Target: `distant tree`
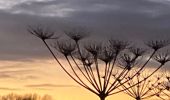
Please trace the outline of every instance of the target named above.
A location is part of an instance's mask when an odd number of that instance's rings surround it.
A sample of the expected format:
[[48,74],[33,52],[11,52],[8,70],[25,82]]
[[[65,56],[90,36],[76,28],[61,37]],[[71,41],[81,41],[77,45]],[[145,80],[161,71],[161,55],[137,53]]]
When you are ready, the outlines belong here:
[[41,100],[52,100],[52,97],[49,95],[46,95],[42,96]]
[[0,100],[52,100],[51,96],[47,95],[42,96],[42,97],[37,94],[26,94],[20,95],[12,93],[11,94],[7,94],[7,95],[0,96]]
[[[65,31],[65,34],[72,40],[69,40],[65,41],[60,39],[56,39],[54,32],[51,32],[42,27],[31,27],[28,29],[29,33],[30,33],[42,40],[42,41],[48,49],[61,68],[63,69],[65,73],[71,77],[76,83],[97,95],[100,99],[101,100],[105,100],[106,97],[115,94],[129,89],[143,81],[144,81],[152,75],[166,63],[170,60],[170,59],[168,55],[164,56],[161,56],[157,55],[156,60],[160,63],[158,67],[156,67],[154,71],[145,79],[131,86],[121,90],[118,90],[122,85],[127,83],[142,71],[146,67],[156,53],[161,49],[169,44],[169,41],[162,40],[150,41],[145,44],[151,49],[150,53],[145,56],[142,55],[146,54],[146,50],[139,46],[139,48],[137,47],[132,47],[130,43],[126,41],[109,39],[107,43],[102,43],[90,42],[86,44],[84,42],[80,41],[85,38],[89,32],[86,30],[77,28],[67,31]],[[140,69],[130,77],[128,81],[124,79],[128,76],[126,75],[135,67],[137,67]],[[117,75],[113,78],[112,77],[114,71],[118,70],[116,71],[118,71]],[[48,40],[51,39],[50,42],[53,41],[55,42],[50,46]],[[140,62],[143,64],[136,66],[136,62]],[[65,62],[61,62],[60,58],[63,59],[65,59]],[[124,66],[117,66],[121,63]],[[57,54],[56,55],[56,50],[58,51]],[[60,53],[59,55],[58,52],[60,52]]]

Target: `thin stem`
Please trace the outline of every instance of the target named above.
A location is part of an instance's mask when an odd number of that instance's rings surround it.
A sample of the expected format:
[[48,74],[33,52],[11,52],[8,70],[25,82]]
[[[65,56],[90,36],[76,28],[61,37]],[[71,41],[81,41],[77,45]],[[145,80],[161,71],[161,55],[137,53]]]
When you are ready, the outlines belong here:
[[[136,88],[137,86],[137,94],[140,95],[140,87],[142,83],[138,84],[137,84]],[[137,78],[137,83],[141,82],[140,81],[140,75],[138,75]],[[144,84],[143,83],[143,85],[144,85]]]
[[97,74],[99,82],[100,89],[102,92],[102,86],[101,81],[100,77],[101,79],[99,70],[98,65],[97,57],[94,57],[95,61],[93,62],[95,62]]
[[[95,89],[99,92],[99,89],[96,87],[91,78],[93,76],[91,75],[87,77],[82,70],[78,65],[73,56],[71,55],[70,55],[73,61],[76,65],[77,67],[86,79],[92,84]],[[90,76],[91,76],[91,77],[90,78]]]
[[[123,80],[130,71],[129,70],[125,70],[127,71],[123,73],[122,78],[120,76],[120,80]],[[116,88],[119,84],[119,81],[117,84],[115,82],[115,86]]]
[[118,54],[116,54],[115,59],[114,57],[113,63],[111,67],[110,73],[108,72],[109,73],[108,76],[109,74],[106,84],[106,88],[107,88],[110,81],[111,76],[113,71],[113,69],[115,65]]
[[154,50],[152,54],[151,54],[149,58],[143,65],[137,72],[137,73],[132,76],[132,78],[138,74],[139,72],[143,70],[143,69],[148,63],[154,55],[156,52],[156,50]]
[[[143,92],[142,97],[148,94],[151,90],[149,89],[147,91]],[[153,83],[153,84],[156,84],[158,82],[158,80]],[[144,98],[150,97],[148,96]],[[152,96],[153,94],[151,95],[150,96]],[[158,85],[156,86],[157,87]],[[147,85],[148,86],[148,85]],[[153,90],[153,89],[152,89]],[[155,93],[154,94],[155,94]]]
[[[132,80],[140,71],[144,70],[143,69],[148,63],[156,52],[157,51],[153,51],[153,53],[151,54],[149,58],[143,65],[131,78]],[[114,90],[116,88],[112,88],[110,91],[110,92]],[[126,84],[124,83],[128,82],[128,80],[124,82],[121,84]],[[115,87],[117,88],[121,86],[120,84],[119,86]],[[117,92],[116,91],[116,93],[117,93]]]
[[112,83],[107,92],[110,93],[108,92],[112,92],[109,90],[111,90],[114,85],[115,85],[115,86],[115,88],[118,84],[116,86],[115,84],[118,82],[119,83],[118,80],[120,80],[120,77],[126,72],[126,68],[125,67],[122,71],[113,83]]
[[105,97],[100,97],[100,100],[105,100]]
[[[124,92],[134,98],[136,97],[136,94],[134,93],[133,88],[131,92],[129,88],[128,90],[127,87],[123,84],[122,83],[122,88],[127,90],[124,91]],[[117,78],[115,77],[114,77],[115,79]],[[119,90],[121,90],[120,88]],[[120,83],[121,85],[121,82]],[[129,86],[130,86],[130,85],[129,84]]]
[[[162,64],[148,76],[144,79],[140,81],[140,82],[133,85],[124,90],[122,90],[112,93],[108,94],[111,95],[116,94],[126,90],[142,82],[146,80],[150,77],[162,67],[163,65]],[[117,88],[121,86],[121,85],[118,86],[114,88]],[[124,84],[124,83],[123,82],[123,84]]]
[[89,68],[89,69],[91,73],[91,75],[93,79],[93,80],[95,83],[98,89],[100,90],[97,82],[92,69],[90,65]]
[[88,87],[85,86],[75,79],[64,67],[57,58],[51,49],[48,45],[45,40],[42,40],[45,45],[48,49],[54,58],[57,62],[67,75],[71,77],[74,81],[83,87],[97,95],[98,95],[98,93]]
[[88,87],[80,78],[75,71],[72,65],[67,56],[65,56],[66,59],[69,64],[69,65],[71,68],[73,72],[78,79],[84,86]]
[[[140,90],[140,94],[142,94],[145,90],[149,84],[149,82],[145,81],[144,82]],[[146,84],[146,82],[147,82],[147,83]]]
[[[81,58],[82,61],[83,57],[81,53],[80,47],[78,42],[76,42],[77,48],[78,48],[78,52]],[[88,77],[89,77],[89,74],[88,73],[84,62],[82,62],[83,64],[83,66]],[[100,89],[96,81],[95,76],[94,79],[96,85],[98,89],[99,91]]]
[[107,77],[107,71],[108,73],[107,69],[108,65],[109,64],[105,63],[105,67],[104,78],[103,90],[105,91],[105,88],[107,87],[105,87],[107,80],[106,81]]

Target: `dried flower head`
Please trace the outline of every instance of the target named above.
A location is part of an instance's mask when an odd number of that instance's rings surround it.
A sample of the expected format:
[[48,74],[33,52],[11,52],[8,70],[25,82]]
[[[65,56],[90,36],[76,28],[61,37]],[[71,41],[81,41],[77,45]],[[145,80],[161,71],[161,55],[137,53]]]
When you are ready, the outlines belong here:
[[165,89],[169,91],[170,90],[170,86],[166,86]]
[[77,42],[85,37],[89,34],[89,32],[83,28],[75,28],[68,31],[65,31],[64,33],[76,42]]
[[95,57],[97,57],[101,50],[101,44],[94,43],[90,43],[86,45],[85,44],[85,49],[89,52]]
[[112,60],[115,56],[114,50],[113,52],[109,47],[102,47],[102,49],[99,55],[99,59],[103,61],[107,64],[107,63],[112,61]]
[[[83,49],[79,52],[80,51],[76,51],[74,54],[74,57],[82,61],[84,61],[91,57],[91,54],[85,50]],[[80,54],[81,52],[81,56]]]
[[92,59],[92,55],[88,52],[85,50],[80,51],[84,53],[81,53],[81,56],[80,54],[77,50],[74,54],[74,55],[76,58],[82,62],[87,66],[91,66],[93,64],[94,60]]
[[90,66],[94,63],[94,59],[90,58],[87,58],[89,59],[85,60],[84,64],[89,67],[92,67]]
[[163,65],[168,62],[170,61],[170,58],[169,53],[165,52],[167,53],[160,53],[154,56],[156,57],[152,58]]
[[123,50],[126,49],[129,44],[127,41],[113,40],[112,38],[110,41],[109,39],[110,47],[113,48],[111,49],[115,51],[115,54],[117,54]]
[[150,41],[146,43],[147,46],[155,50],[156,51],[170,44],[170,42],[167,40],[158,40],[160,41],[157,40],[155,41]]
[[124,54],[120,57],[119,61],[119,65],[120,65],[129,70],[131,70],[132,67],[136,64],[135,60],[135,56],[128,54]]
[[55,32],[53,32],[50,30],[46,28],[40,27],[41,26],[37,27],[34,27],[36,28],[30,27],[28,28],[28,32],[37,37],[43,40],[50,39],[58,39],[58,37],[54,36],[55,34]]
[[133,47],[131,47],[130,46],[129,51],[135,55],[137,57],[141,56],[146,53],[146,49]]
[[56,41],[58,42],[54,43],[53,47],[63,54],[65,56],[71,55],[74,50],[75,52],[76,47],[75,43],[73,43],[69,41]]
[[166,76],[167,80],[170,81],[170,77],[168,76]]

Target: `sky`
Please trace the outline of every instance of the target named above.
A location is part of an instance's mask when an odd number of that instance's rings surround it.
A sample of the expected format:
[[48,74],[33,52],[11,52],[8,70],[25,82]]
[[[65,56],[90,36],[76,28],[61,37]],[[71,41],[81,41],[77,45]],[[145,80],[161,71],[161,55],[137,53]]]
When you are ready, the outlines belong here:
[[[44,93],[49,93],[59,99],[64,95],[65,91],[69,91],[65,94],[67,94],[63,100],[69,100],[69,98],[73,98],[73,100],[79,100],[85,97],[93,97],[97,100],[97,98],[87,91],[83,89],[76,84],[69,78],[63,72],[60,68],[56,67],[56,64],[43,44],[37,38],[30,35],[27,31],[28,26],[44,25],[54,30],[59,34],[62,35],[65,29],[71,26],[83,26],[87,28],[92,31],[91,35],[96,38],[106,38],[106,39],[111,37],[116,38],[126,39],[132,41],[144,41],[154,39],[170,39],[170,28],[169,30],[170,22],[170,0],[0,0],[0,57],[0,63],[1,61],[0,70],[0,89],[3,93],[7,93],[11,91],[17,92],[38,91]],[[75,94],[69,94],[74,90]],[[78,90],[82,91],[81,95]],[[70,82],[66,82],[67,79]],[[56,93],[60,95],[54,94]]]

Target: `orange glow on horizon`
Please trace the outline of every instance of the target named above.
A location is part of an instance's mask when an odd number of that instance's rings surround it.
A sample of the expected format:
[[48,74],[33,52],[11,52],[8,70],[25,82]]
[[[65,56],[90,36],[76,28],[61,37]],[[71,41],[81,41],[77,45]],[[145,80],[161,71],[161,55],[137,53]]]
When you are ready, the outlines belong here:
[[[1,73],[5,73],[14,77],[5,77],[5,75],[0,78],[0,89],[1,95],[11,93],[25,94],[26,93],[36,93],[41,95],[46,94],[51,95],[54,99],[55,100],[99,100],[99,99],[96,95],[81,87],[72,80],[64,73],[60,67],[55,67],[58,65],[52,60],[35,60],[31,62],[19,61],[0,61],[1,63]],[[124,93],[120,93],[115,95],[107,97],[107,99],[105,100],[130,100],[134,99]],[[65,87],[63,86],[62,88],[62,85],[69,85],[71,86]],[[58,87],[54,85],[61,85],[61,86]],[[44,84],[48,86],[40,86]],[[39,87],[35,85],[40,85]]]

